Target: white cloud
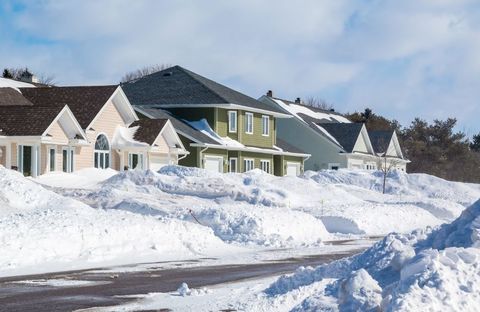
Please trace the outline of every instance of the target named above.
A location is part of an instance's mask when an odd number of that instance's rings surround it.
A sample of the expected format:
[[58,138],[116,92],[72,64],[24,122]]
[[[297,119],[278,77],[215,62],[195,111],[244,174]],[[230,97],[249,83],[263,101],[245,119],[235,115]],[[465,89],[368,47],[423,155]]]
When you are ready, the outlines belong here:
[[[27,65],[38,71],[54,73],[61,84],[116,83],[125,72],[149,64],[160,63],[179,64],[208,77],[230,85],[253,96],[257,96],[272,88],[278,96],[290,97],[327,94],[336,95],[326,100],[337,103],[338,110],[359,110],[368,106],[393,118],[407,121],[418,115],[427,119],[455,115],[465,124],[476,131],[480,130],[472,116],[480,113],[477,103],[480,93],[478,86],[480,74],[479,7],[475,1],[426,0],[422,1],[298,1],[294,3],[283,1],[137,1],[115,0],[58,1],[46,0],[33,3],[26,1],[24,10],[10,15],[10,21],[0,21],[0,27],[7,27],[11,35],[0,45],[0,66]],[[460,105],[465,109],[452,110]]]

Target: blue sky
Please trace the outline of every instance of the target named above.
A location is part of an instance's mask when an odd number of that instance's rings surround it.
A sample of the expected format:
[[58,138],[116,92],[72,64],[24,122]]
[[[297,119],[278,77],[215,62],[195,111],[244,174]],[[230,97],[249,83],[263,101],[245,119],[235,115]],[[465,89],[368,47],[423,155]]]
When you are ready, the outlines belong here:
[[26,66],[39,73],[52,74],[59,85],[117,83],[125,72],[150,64],[178,64],[257,98],[271,88],[277,97],[289,98],[317,96],[333,104],[339,112],[362,111],[366,106],[378,113],[407,124],[416,116],[428,120],[458,117],[459,129],[470,135],[480,132],[480,104],[480,2],[467,0],[345,1],[341,0],[323,1],[158,1],[94,0],[74,1],[15,1],[3,0],[0,4],[0,68]]

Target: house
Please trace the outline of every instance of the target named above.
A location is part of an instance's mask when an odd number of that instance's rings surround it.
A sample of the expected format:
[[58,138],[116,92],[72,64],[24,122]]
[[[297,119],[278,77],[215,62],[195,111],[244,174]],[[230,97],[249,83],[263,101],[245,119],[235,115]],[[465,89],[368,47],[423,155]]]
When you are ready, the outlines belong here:
[[303,172],[304,162],[309,155],[290,145],[277,139],[277,120],[291,118],[291,115],[278,108],[267,105],[253,98],[178,66],[175,66],[123,84],[122,87],[138,113],[144,117],[153,119],[162,118],[170,118],[190,155],[178,161],[182,165],[202,168],[218,172],[243,172],[258,168],[275,175],[297,175]]
[[382,159],[378,164],[387,169],[390,168],[394,168],[399,170],[406,171],[406,164],[411,161],[405,159],[396,132],[392,130],[388,130],[386,131],[369,131],[369,135],[373,148],[376,153]]
[[[374,147],[371,141],[371,136],[363,123],[353,123],[334,111],[311,107],[302,104],[298,97],[294,102],[274,97],[271,91],[258,99],[262,102],[293,116],[289,119],[279,119],[277,126],[278,137],[290,144],[312,155],[305,163],[305,170],[336,169],[343,168],[376,170],[381,162],[380,156],[383,154],[377,140]],[[408,161],[403,158],[398,140],[395,141],[396,135],[391,135],[393,149],[389,150],[390,163],[395,163],[396,168],[404,170]]]
[[188,154],[169,120],[158,120],[149,123],[141,122],[120,86],[54,87],[26,88],[21,85],[18,87],[0,88],[0,163],[6,167],[16,169],[26,175],[35,176],[53,171],[72,172],[76,170],[93,167],[120,170],[127,168],[151,168],[156,169],[163,165],[177,163],[177,159]]

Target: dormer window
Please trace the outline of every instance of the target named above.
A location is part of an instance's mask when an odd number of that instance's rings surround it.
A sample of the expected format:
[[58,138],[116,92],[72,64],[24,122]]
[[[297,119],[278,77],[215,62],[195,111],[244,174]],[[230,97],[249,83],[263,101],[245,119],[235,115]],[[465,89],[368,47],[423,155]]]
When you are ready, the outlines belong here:
[[246,114],[245,112],[245,133],[249,134],[253,134],[253,113],[251,113],[247,112]]
[[230,133],[234,133],[237,132],[237,111],[228,111],[228,123],[229,131]]

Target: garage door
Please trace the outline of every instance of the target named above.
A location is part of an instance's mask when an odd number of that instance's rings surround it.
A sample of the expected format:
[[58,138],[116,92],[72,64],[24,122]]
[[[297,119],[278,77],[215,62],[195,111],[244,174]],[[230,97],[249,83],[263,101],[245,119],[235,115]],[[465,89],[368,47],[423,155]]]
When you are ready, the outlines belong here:
[[223,157],[213,157],[207,156],[205,157],[204,168],[209,171],[219,172],[223,172]]
[[150,169],[154,171],[157,171],[164,166],[168,165],[169,164],[169,160],[168,156],[155,156],[151,155],[150,158]]
[[299,163],[291,162],[287,162],[287,166],[286,175],[289,176],[298,176],[300,172],[300,165]]

